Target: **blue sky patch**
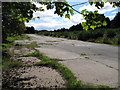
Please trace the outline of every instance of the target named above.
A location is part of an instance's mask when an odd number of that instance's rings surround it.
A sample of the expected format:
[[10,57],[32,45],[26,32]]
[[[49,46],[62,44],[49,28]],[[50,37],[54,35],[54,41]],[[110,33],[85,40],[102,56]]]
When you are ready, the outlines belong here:
[[[43,5],[41,5],[37,3],[36,6],[38,7],[42,7],[46,10],[43,12],[39,12],[41,11],[34,12],[33,17],[41,16],[40,17],[40,19],[30,20],[30,22],[29,23],[25,23],[27,27],[28,25],[29,27],[32,26],[37,30],[54,30],[58,29],[63,28],[69,29],[72,25],[75,25],[80,23],[85,22],[85,21],[81,14],[78,13],[74,11],[74,15],[70,17],[70,19],[65,18],[64,16],[62,17],[61,17],[56,14],[54,14],[54,10],[56,9],[48,10],[45,9],[47,8]],[[98,10],[98,11],[100,14],[104,14],[105,16],[110,18],[111,21],[115,16],[117,12],[118,14],[118,8],[113,8],[112,5],[108,4],[110,3],[108,1],[103,8],[99,9],[97,9],[93,4],[92,6],[88,3],[82,5],[74,6],[73,8],[79,11],[86,9],[89,11],[93,11]],[[83,2],[67,2],[71,5],[73,5],[78,4]]]

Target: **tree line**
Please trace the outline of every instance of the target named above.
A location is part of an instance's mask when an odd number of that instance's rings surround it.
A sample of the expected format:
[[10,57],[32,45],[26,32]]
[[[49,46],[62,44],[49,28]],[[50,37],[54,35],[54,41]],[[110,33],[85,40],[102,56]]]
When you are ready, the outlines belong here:
[[[34,3],[30,2],[2,2],[2,42],[5,43],[7,42],[7,37],[12,36],[21,35],[26,30],[25,23],[25,22],[29,22],[31,19],[35,19],[33,17],[33,13],[37,11],[43,11],[45,10],[41,7],[38,8]],[[90,12],[86,10],[84,10],[80,12],[74,9],[74,6],[77,6],[75,5],[69,5],[68,2],[64,1],[65,2],[60,2],[59,0],[55,0],[59,2],[52,1],[48,1],[46,0],[46,2],[36,2],[42,5],[45,5],[47,9],[47,10],[55,8],[55,9],[54,13],[59,15],[61,17],[69,18],[70,20],[70,15],[74,15],[74,12],[72,11],[76,11],[78,13],[82,14],[85,18],[86,22],[82,23],[83,28],[87,30],[90,28],[94,29],[95,28],[100,27],[102,25],[106,26],[106,23],[103,17],[103,19],[98,19],[100,18],[103,16],[99,14],[98,13],[97,11],[93,12],[90,11]],[[93,4],[99,9],[103,7],[105,2],[102,2],[103,1],[101,0],[98,1],[102,1],[101,2],[97,2],[91,1],[89,0],[90,5],[94,5]],[[120,5],[120,1],[118,2],[108,2],[114,6],[112,7],[119,7]],[[77,4],[77,5],[81,5],[87,3],[86,1],[85,3],[83,3]],[[91,16],[94,16],[94,18],[91,18]],[[92,23],[90,22],[94,22],[94,26]],[[41,18],[39,17],[34,17],[37,18]],[[98,16],[99,18],[97,18]]]
[[37,32],[38,35],[42,35],[56,37],[71,39],[76,40],[88,41],[93,42],[102,43],[116,45],[120,45],[120,27],[119,23],[120,19],[120,12],[118,12],[116,16],[115,16],[113,20],[109,21],[111,20],[109,18],[105,18],[105,19],[107,23],[107,25],[105,26],[97,27],[97,28],[93,30],[89,29],[90,30],[84,30],[81,24],[81,23],[72,26],[68,29],[63,28],[52,31],[45,31],[45,30]]

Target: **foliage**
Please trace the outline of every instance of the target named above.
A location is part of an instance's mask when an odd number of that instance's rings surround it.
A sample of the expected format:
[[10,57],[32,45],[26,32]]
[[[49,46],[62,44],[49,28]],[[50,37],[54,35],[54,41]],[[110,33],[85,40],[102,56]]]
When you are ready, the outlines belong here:
[[[34,19],[33,16],[33,12],[39,11],[43,11],[45,10],[41,7],[38,8],[34,3],[30,2],[3,2],[2,5],[2,36],[3,36],[2,39],[3,42],[6,42],[7,35],[8,36],[21,35],[26,30],[25,25],[25,24],[23,23],[28,22],[32,19]],[[47,2],[39,2],[40,4],[45,5],[48,10],[51,9],[55,8],[55,9],[54,13],[57,14],[62,17],[63,16],[65,16],[65,18],[69,18],[70,20],[70,16],[75,14],[74,13],[73,11],[77,11],[79,13],[83,15],[86,21],[87,22],[83,22],[82,27],[83,25],[83,29],[88,30],[89,28],[94,29],[97,27],[99,27],[103,25],[104,26],[108,25],[107,24],[105,20],[105,17],[103,15],[99,14],[98,13],[97,11],[93,12],[89,12],[86,10],[82,10],[84,11],[80,12],[74,9],[73,6],[76,6],[74,5],[72,6],[68,4],[69,3],[63,0],[62,1],[56,0],[56,2],[52,1],[53,0],[49,1],[45,0]],[[95,4],[96,7],[100,9],[100,8],[104,7],[104,2],[100,1],[102,2],[90,2],[90,6],[91,5]],[[110,2],[110,4],[113,4],[113,7],[118,6],[116,7],[120,6],[120,1],[118,2]],[[35,18],[39,18],[41,17],[37,17]],[[31,0],[34,1],[36,0]]]
[[35,30],[33,26],[29,27],[26,27],[26,31],[23,33],[32,34],[30,33],[34,34],[35,32]]
[[71,26],[69,29],[69,31],[78,31],[83,30],[83,28],[80,22],[79,24]]
[[111,27],[114,28],[119,28],[120,26],[120,21],[119,23],[120,19],[120,12],[118,12],[114,19],[111,21]]
[[[82,10],[81,12],[83,16],[86,21],[87,22],[84,22],[82,23],[83,29],[87,30],[91,28],[91,29],[95,30],[94,29],[98,27],[105,26],[110,23],[107,23],[108,20],[106,20],[104,15],[103,14],[99,14],[98,11],[93,11],[95,12],[89,11],[88,12],[86,8],[85,10]],[[104,2],[101,0],[99,0],[99,3],[98,0],[89,0],[90,5],[94,5],[93,4],[99,9],[104,7],[104,4],[109,0],[104,0]],[[120,7],[120,1],[116,2],[110,2],[110,4],[112,4],[114,8],[116,7]]]
[[106,26],[107,24],[105,20],[105,18],[104,14],[98,14],[98,11],[92,12],[91,10],[90,12],[85,9],[85,10],[82,11],[83,16],[86,21],[87,22],[82,22],[83,29],[87,30],[91,28],[94,30],[96,27]]
[[[65,18],[70,18],[70,14],[73,15],[74,15],[73,11],[74,10],[70,9],[70,5],[65,1],[61,2],[63,1],[60,1],[56,0],[56,2],[52,1],[54,2],[50,1],[46,2],[39,2],[40,4],[45,5],[46,5],[46,7],[48,10],[51,9],[55,8],[54,14],[57,14],[62,17],[63,15],[64,17],[64,13],[66,13],[65,16]],[[57,1],[58,1],[58,2],[57,3]]]
[[103,43],[115,45],[119,45],[120,43],[120,39],[119,41],[120,35],[120,27],[119,23],[120,19],[120,12],[118,12],[114,19],[111,21],[110,22],[109,18],[105,18],[106,23],[107,21],[107,26],[98,27],[95,29],[94,30],[94,31],[89,28],[90,29],[86,31],[82,29],[85,27],[82,27],[81,23],[76,25],[71,26],[69,29],[62,28],[57,30],[51,31],[41,31],[37,32],[37,34],[42,35],[49,36],[58,37],[71,39],[78,40],[88,41],[92,42]]
[[2,43],[2,69],[5,70],[10,68],[22,66],[23,64],[19,62],[12,62],[12,57],[11,59],[12,55],[12,54],[9,50],[9,48],[15,46],[15,44],[13,42],[16,40],[20,40],[24,38],[29,38],[27,36],[23,35],[21,36],[11,37],[7,37],[7,42],[6,43]]
[[25,26],[24,22],[26,21],[28,22],[33,16],[33,10],[36,11],[34,10],[38,10],[37,9],[35,5],[30,3],[31,2],[23,2],[25,3],[19,2],[3,2],[2,5],[2,37],[3,35],[2,39],[4,39],[1,41],[6,42],[7,35],[8,36],[21,35],[24,31],[25,30]]
[[29,48],[29,47],[33,48],[37,46],[37,43],[36,42],[32,42],[29,44],[23,45],[25,46]]
[[23,63],[19,62],[13,62],[9,63],[9,67],[8,65],[9,68],[22,67],[23,65]]
[[38,33],[40,32],[37,33],[40,35],[46,35],[47,32],[47,36],[60,37],[71,39],[78,40],[88,41],[92,42],[103,43],[115,45],[119,45],[120,43],[119,39],[120,37],[120,28],[113,28],[115,29],[111,28],[99,28],[97,29],[93,30],[95,31],[91,30],[86,31],[82,30],[78,31],[74,30],[75,31],[68,31],[70,30],[62,32],[58,31],[59,32],[55,31],[51,31],[49,32],[50,31],[43,32]]
[[[3,71],[8,69],[16,67],[20,67],[24,65],[23,64],[19,62],[12,62],[12,57],[11,59],[12,55],[8,50],[8,49],[4,47],[3,49],[2,47],[2,57],[3,55],[2,60],[2,69]],[[10,46],[9,44],[8,46]]]

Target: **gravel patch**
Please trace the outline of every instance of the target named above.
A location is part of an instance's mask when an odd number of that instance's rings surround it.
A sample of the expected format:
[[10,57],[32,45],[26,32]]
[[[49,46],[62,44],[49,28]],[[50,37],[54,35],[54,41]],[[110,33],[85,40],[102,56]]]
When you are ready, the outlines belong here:
[[15,40],[14,44],[15,43],[22,44],[29,44],[33,42],[34,41],[26,40]]
[[20,55],[18,56],[24,55],[35,52],[36,51],[31,48],[27,48],[23,47],[19,49],[15,49],[14,51],[14,55]]
[[16,59],[18,60],[16,61],[19,61],[27,65],[34,64],[41,61],[41,60],[35,57],[20,57]]
[[8,79],[7,77],[5,89],[6,88],[24,88],[22,89],[31,88],[33,89],[38,88],[64,88],[65,86],[65,82],[61,76],[56,70],[49,67],[33,66],[31,67],[25,67],[17,69],[14,69],[10,72],[9,73],[10,75]]

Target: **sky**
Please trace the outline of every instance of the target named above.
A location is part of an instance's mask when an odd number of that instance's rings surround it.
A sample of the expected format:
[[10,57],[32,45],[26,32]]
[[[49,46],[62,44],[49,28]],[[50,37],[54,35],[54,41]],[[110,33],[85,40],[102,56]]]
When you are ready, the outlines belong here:
[[[41,19],[30,20],[30,22],[29,23],[25,23],[25,25],[29,27],[33,26],[35,29],[36,30],[46,30],[51,31],[63,28],[69,29],[71,26],[76,25],[80,23],[85,22],[85,21],[81,14],[78,13],[74,11],[74,15],[70,17],[70,19],[63,17],[65,16],[61,17],[56,14],[54,14],[55,9],[49,10],[46,9],[46,6],[36,3],[34,4],[38,7],[42,7],[46,10],[42,12],[41,11],[37,11],[33,13],[33,18],[37,17],[38,15],[40,18]],[[111,4],[110,5],[108,1],[107,3],[105,3],[104,7],[100,9],[97,9],[93,4],[92,6],[88,3],[82,5],[74,6],[74,10],[75,9],[79,11],[83,11],[81,10],[87,9],[89,11],[93,11],[98,10],[98,13],[103,14],[106,16],[104,17],[109,17],[110,20],[112,20],[115,16],[118,11],[118,8],[113,8]],[[77,4],[82,2],[67,2],[71,5]]]

